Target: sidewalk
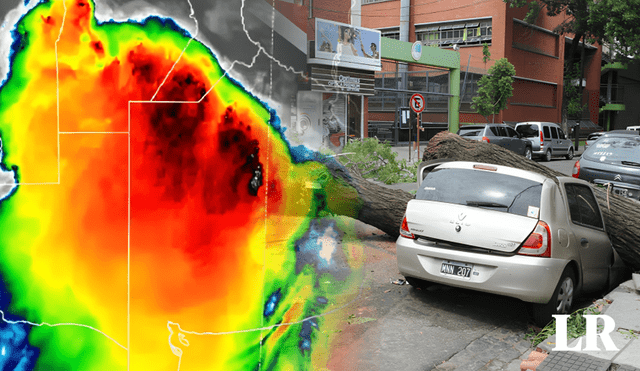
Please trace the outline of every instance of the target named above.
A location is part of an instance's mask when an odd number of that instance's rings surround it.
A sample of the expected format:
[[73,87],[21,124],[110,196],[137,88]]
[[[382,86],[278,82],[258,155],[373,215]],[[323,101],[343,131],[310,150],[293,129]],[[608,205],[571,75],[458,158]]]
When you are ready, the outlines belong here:
[[[633,280],[629,280],[623,283],[599,301],[602,307],[601,313],[609,316],[615,321],[615,330],[609,334],[618,351],[606,351],[600,337],[598,337],[598,347],[601,351],[553,351],[555,344],[555,336],[550,337],[538,345],[539,349],[548,354],[538,366],[529,369],[540,371],[560,370],[575,371],[589,370],[608,371],[640,371],[640,291],[636,290]],[[583,349],[586,345],[586,335],[580,338],[568,341],[568,348],[574,348],[580,341]]]

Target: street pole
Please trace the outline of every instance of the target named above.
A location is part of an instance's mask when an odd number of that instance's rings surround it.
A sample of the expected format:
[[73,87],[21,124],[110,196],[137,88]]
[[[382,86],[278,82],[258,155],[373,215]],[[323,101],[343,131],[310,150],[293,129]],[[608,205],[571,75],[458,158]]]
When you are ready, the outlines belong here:
[[420,133],[421,113],[419,113],[417,114],[416,125],[416,130],[417,150],[417,156],[416,161],[418,161],[420,157],[420,137],[419,139]]
[[[408,127],[409,129],[409,143],[408,147],[409,155],[409,162],[413,161],[412,160],[411,158],[412,148],[412,143],[411,116],[411,111],[409,111],[409,119],[408,117],[409,123]],[[411,106],[411,103],[410,104]]]

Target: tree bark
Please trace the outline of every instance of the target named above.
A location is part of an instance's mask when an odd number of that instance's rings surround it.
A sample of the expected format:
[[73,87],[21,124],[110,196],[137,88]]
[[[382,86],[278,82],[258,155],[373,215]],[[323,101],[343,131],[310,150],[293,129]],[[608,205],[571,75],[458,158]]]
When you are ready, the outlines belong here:
[[[399,237],[399,228],[406,209],[406,203],[415,197],[406,191],[389,189],[368,181],[360,176],[355,170],[347,170],[341,166],[327,166],[336,180],[356,189],[358,202],[356,215],[350,215],[367,224],[374,226],[394,238]],[[432,138],[423,154],[423,161],[439,159],[451,159],[461,161],[470,161],[501,165],[532,171],[551,177],[564,175],[517,154],[496,145],[468,140],[450,132],[441,132]],[[607,192],[600,188],[593,186],[612,244],[626,264],[635,271],[640,270],[640,202],[610,194],[607,202]]]
[[354,169],[347,171],[342,167],[332,166],[328,167],[334,179],[341,181],[356,189],[358,200],[358,209],[356,218],[361,221],[377,228],[394,238],[399,237],[399,230],[406,208],[407,202],[415,197],[411,194],[401,190],[395,190],[384,187],[369,181],[364,178]]

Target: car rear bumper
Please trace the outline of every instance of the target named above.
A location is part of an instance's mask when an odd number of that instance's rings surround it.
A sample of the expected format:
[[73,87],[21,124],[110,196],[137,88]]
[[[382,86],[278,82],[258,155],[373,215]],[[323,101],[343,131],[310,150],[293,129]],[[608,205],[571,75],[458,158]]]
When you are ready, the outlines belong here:
[[[568,261],[559,259],[531,257],[519,255],[507,256],[479,253],[436,247],[434,243],[422,240],[420,241],[399,237],[396,243],[398,267],[400,274],[442,284],[512,297],[528,302],[544,304],[548,302],[552,296],[562,273]],[[450,261],[474,265],[469,278],[458,277],[440,272],[443,261]]]

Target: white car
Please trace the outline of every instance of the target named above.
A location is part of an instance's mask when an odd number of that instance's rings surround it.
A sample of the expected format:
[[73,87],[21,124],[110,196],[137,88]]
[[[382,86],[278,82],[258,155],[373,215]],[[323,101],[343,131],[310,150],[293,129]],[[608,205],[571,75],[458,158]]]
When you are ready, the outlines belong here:
[[624,265],[609,240],[599,206],[588,182],[569,177],[552,178],[536,173],[503,166],[469,162],[440,162],[421,167],[418,177],[421,181],[415,199],[409,201],[396,244],[398,269],[411,285],[418,286],[432,282],[513,297],[532,303],[534,321],[541,326],[545,325],[554,313],[569,313],[574,299],[579,293],[603,290],[620,280],[624,272]]

